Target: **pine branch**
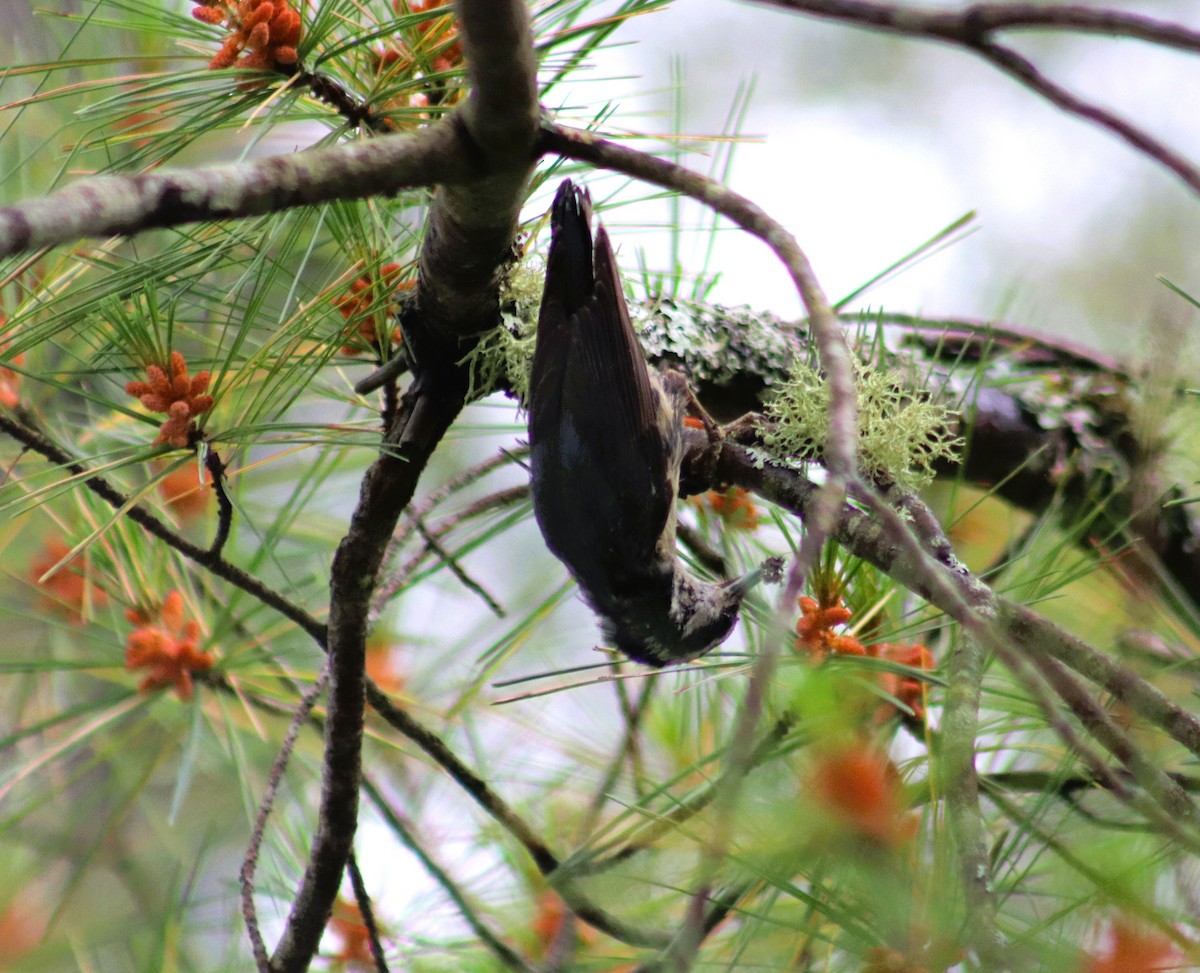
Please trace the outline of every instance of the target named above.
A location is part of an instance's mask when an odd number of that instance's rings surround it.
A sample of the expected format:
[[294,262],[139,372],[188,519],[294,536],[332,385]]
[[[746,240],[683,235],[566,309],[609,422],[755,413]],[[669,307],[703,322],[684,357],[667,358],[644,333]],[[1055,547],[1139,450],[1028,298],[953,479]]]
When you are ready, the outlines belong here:
[[[1193,824],[1198,814],[1183,789],[1150,763],[1087,697],[1064,679],[1058,665],[1070,666],[1091,679],[1091,674],[1105,678],[1104,689],[1195,754],[1200,755],[1200,720],[1168,700],[1158,690],[1116,663],[1102,664],[1104,655],[1028,610],[995,594],[958,562],[947,540],[917,540],[893,511],[894,524],[883,524],[857,508],[846,506],[835,535],[838,543],[936,606],[1022,671],[1031,662],[1057,691],[1069,692],[1067,702],[1117,757],[1127,764],[1139,782],[1157,794],[1169,812]],[[723,451],[716,475],[723,481],[745,486],[803,517],[817,488],[797,472],[757,463],[744,448],[730,444]],[[883,504],[873,504],[874,514],[887,516]],[[1093,770],[1100,772],[1099,760],[1092,760]],[[1041,666],[1043,659],[1054,667]]]
[[218,550],[201,548],[184,537],[140,505],[130,503],[129,499],[102,477],[93,473],[84,465],[32,427],[0,413],[0,429],[32,451],[55,463],[80,479],[84,486],[116,510],[124,510],[127,517],[148,533],[201,567],[251,595],[293,622],[321,646],[325,644],[326,628],[320,621],[247,572],[222,558]]
[[[1120,362],[1077,344],[1003,323],[962,319],[925,319],[902,314],[871,313],[843,325],[858,338],[859,356],[899,375],[918,377],[924,390],[964,413],[955,433],[965,440],[960,464],[939,463],[938,475],[976,485],[1036,516],[1053,509],[1068,532],[1087,517],[1087,531],[1074,531],[1082,544],[1111,549],[1130,537],[1139,541],[1139,555],[1157,561],[1171,582],[1200,606],[1200,522],[1181,501],[1186,491],[1174,485],[1147,500],[1139,487],[1141,471],[1155,462],[1156,444],[1144,442],[1132,404],[1137,383]],[[805,329],[768,313],[691,302],[653,301],[630,308],[650,361],[688,374],[705,409],[724,422],[761,409],[795,362],[807,360],[814,352]]]
[[371,597],[390,538],[427,462],[465,402],[467,383],[458,336],[491,326],[498,311],[499,268],[514,234],[518,210],[533,162],[532,148],[536,127],[535,72],[527,7],[519,0],[461,0],[456,6],[462,28],[471,91],[458,126],[445,122],[433,129],[462,133],[469,144],[474,180],[451,190],[444,185],[432,206],[420,261],[420,278],[415,303],[420,313],[406,330],[407,347],[415,362],[413,380],[385,437],[388,446],[367,472],[347,534],[340,543],[331,568],[331,600],[328,633],[330,681],[321,803],[309,861],[271,965],[282,973],[307,970],[328,920],[355,834],[361,778],[361,751],[366,690],[364,674]]
[[154,228],[259,215],[317,203],[395,194],[405,189],[466,180],[478,173],[468,143],[463,139],[456,115],[413,135],[396,135],[267,158],[252,163],[83,179],[44,197],[0,208],[0,257],[85,238],[133,234]]

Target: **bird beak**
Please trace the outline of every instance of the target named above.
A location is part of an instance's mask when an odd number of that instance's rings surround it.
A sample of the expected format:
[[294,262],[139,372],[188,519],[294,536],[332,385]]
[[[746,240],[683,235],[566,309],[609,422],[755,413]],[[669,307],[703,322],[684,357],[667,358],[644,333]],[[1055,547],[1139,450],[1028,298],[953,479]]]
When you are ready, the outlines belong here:
[[779,582],[782,577],[783,562],[782,558],[774,557],[766,560],[760,566],[740,577],[726,583],[725,590],[740,599],[761,582],[773,584]]

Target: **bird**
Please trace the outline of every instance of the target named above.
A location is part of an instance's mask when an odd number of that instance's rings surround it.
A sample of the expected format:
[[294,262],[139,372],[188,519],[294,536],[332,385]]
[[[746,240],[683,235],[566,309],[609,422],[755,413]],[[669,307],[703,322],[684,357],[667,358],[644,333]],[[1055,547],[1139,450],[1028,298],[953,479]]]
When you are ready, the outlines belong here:
[[676,510],[684,448],[684,417],[693,399],[684,376],[676,372],[660,373],[649,369],[632,326],[612,245],[602,225],[593,238],[591,196],[569,179],[560,184],[551,209],[551,236],[527,402],[533,512],[548,548],[569,570],[598,619],[607,643],[635,661],[655,667],[694,660],[723,642],[735,627],[743,597],[770,569],[761,568],[735,580],[714,583],[700,580],[685,569],[676,549]]

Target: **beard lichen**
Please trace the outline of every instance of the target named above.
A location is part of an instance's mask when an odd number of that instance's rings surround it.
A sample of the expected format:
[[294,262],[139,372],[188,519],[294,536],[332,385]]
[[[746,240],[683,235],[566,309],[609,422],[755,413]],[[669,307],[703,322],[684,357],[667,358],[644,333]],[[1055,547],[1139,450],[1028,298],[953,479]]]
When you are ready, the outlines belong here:
[[[933,479],[938,460],[955,461],[963,441],[957,434],[959,414],[940,402],[934,401],[927,391],[913,387],[896,374],[856,360],[854,364],[858,417],[858,461],[863,473],[879,482],[893,482],[908,488],[919,488]],[[799,361],[768,405],[766,414],[770,427],[763,440],[767,453],[774,458],[786,461],[820,459],[829,431],[829,387],[823,376],[813,367]]]
[[462,362],[470,366],[469,401],[482,397],[494,391],[503,390],[513,395],[523,408],[527,404],[529,380],[536,338],[536,323],[545,275],[543,266],[523,263],[511,266],[502,281],[500,325],[484,334]]
[[528,320],[502,311],[500,325],[484,334],[462,363],[470,365],[469,402],[498,390],[505,390],[514,396],[522,407],[526,406],[529,390],[529,379],[536,338],[535,326]]
[[[694,355],[710,352],[713,361],[723,361],[727,369],[769,372],[765,384],[776,391],[767,406],[768,431],[764,434],[763,449],[754,451],[760,459],[787,464],[820,460],[829,428],[829,386],[819,371],[797,358],[784,378],[785,341],[765,366],[760,356],[747,361],[728,344],[741,332],[728,324],[706,331],[678,318],[689,318],[684,309],[667,316],[664,330],[662,302],[630,305],[630,311],[652,358],[685,367],[693,381],[716,378],[716,373],[695,368]],[[959,414],[899,372],[856,359],[854,363],[859,428],[858,453],[861,472],[878,482],[918,488],[932,480],[938,461],[956,461],[963,440],[958,436]],[[530,373],[536,340],[536,324],[546,271],[538,260],[510,266],[502,283],[500,325],[484,334],[463,361],[470,366],[472,400],[502,389],[527,406]],[[730,312],[716,307],[717,316]]]

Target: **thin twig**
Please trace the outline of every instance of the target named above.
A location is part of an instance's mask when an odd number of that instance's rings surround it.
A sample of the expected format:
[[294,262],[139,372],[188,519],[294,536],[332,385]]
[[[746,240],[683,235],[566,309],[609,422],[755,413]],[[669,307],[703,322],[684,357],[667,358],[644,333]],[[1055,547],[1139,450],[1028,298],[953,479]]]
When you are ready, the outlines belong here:
[[[508,965],[515,969],[526,970],[525,962],[483,925],[457,885],[425,851],[415,839],[411,824],[388,802],[369,775],[363,774],[363,790],[378,812],[417,857],[460,909],[464,917],[484,942]],[[267,699],[251,694],[240,694],[228,682],[222,681],[215,687],[229,694],[245,698],[253,705],[277,716],[289,715],[289,711],[273,700]],[[311,712],[310,706],[305,722],[319,733],[324,732],[324,720]],[[290,748],[294,745],[285,739],[285,744]],[[515,965],[509,962],[515,958]]]
[[267,821],[274,804],[274,800],[300,731],[308,720],[316,701],[326,684],[328,673],[327,666],[298,703],[267,778],[266,785],[239,874],[243,916],[259,973],[273,973],[270,958],[259,927],[254,899],[254,878]]
[[514,462],[518,462],[528,454],[528,446],[513,450],[501,450],[484,460],[465,470],[461,471],[437,489],[432,491],[418,503],[414,503],[406,510],[404,522],[395,535],[396,543],[402,543],[414,528],[416,520],[427,517],[432,509],[459,491],[483,478],[492,472]]
[[294,76],[299,83],[307,87],[318,99],[331,107],[352,125],[360,126],[378,135],[394,133],[397,127],[388,119],[380,115],[370,103],[355,96],[340,83],[328,75],[318,71],[311,71],[301,66],[293,65]]
[[718,577],[724,577],[728,569],[724,557],[714,548],[707,541],[699,532],[687,524],[678,523],[676,527],[677,540],[708,570]]
[[477,595],[498,618],[506,617],[506,611],[495,598],[484,588],[482,584],[471,577],[462,566],[456,557],[444,548],[438,539],[429,530],[419,519],[416,523],[417,530],[425,541],[428,550],[435,554],[465,588]]
[[[580,841],[584,841],[594,827],[626,760],[636,751],[639,731],[653,691],[658,682],[657,673],[653,673],[644,681],[636,705],[630,701],[624,679],[615,679],[612,683],[624,718],[625,728],[616,753],[609,763],[609,769],[595,790],[578,831]],[[614,674],[619,673],[621,664],[617,662],[614,667]]]
[[208,552],[215,557],[220,556],[229,537],[232,524],[233,506],[226,488],[225,477],[225,466],[216,449],[206,448],[204,455],[204,462],[212,481],[212,489],[216,495],[218,508],[218,525]]
[[629,699],[629,690],[624,680],[616,680],[615,688],[627,727],[625,754],[629,767],[631,784],[639,800],[643,794],[645,773],[643,763],[643,752],[641,744],[641,728],[650,705],[654,688],[658,682],[650,677],[645,683],[641,694],[635,704]]
[[[371,706],[392,727],[416,744],[463,788],[469,796],[523,846],[542,875],[550,877],[560,869],[560,859],[550,849],[489,785],[455,755],[441,738],[395,704],[372,683],[368,683],[367,692]],[[576,916],[601,931],[623,942],[635,945],[661,948],[670,941],[670,937],[656,930],[650,930],[628,924],[593,904],[577,890],[569,876],[556,882],[555,887]]]
[[1156,161],[1177,175],[1194,192],[1200,193],[1200,170],[1183,156],[1152,136],[1144,130],[1126,121],[1116,114],[1077,96],[1049,79],[1030,61],[1009,48],[993,43],[981,42],[973,48],[989,62],[1066,112],[1091,122],[1111,132],[1141,153]]
[[532,968],[523,957],[500,939],[479,917],[476,910],[468,900],[466,894],[417,839],[414,826],[391,802],[384,798],[381,789],[365,774],[363,780],[364,791],[384,820],[400,840],[420,862],[422,866],[447,895],[479,939],[507,968],[525,973],[532,973]]
[[82,481],[86,487],[116,510],[124,510],[129,519],[178,552],[212,573],[259,600],[296,624],[322,647],[326,642],[326,627],[318,620],[251,575],[215,554],[189,541],[140,505],[129,505],[129,499],[102,477],[89,471],[87,467],[30,426],[7,415],[0,414],[0,429],[20,442],[28,449],[57,464]]
[[[526,483],[500,491],[478,500],[440,521],[428,532],[436,542],[454,530],[459,524],[496,509],[511,505],[528,497],[530,486]],[[411,582],[414,573],[433,551],[432,545],[426,544],[397,571],[392,572],[379,582],[372,597],[371,618],[375,621],[391,599]],[[408,523],[397,532],[397,537],[405,537],[414,529],[415,515],[410,513]],[[392,557],[399,546],[394,538],[388,549],[388,557]]]
[[755,887],[755,883],[744,883],[733,886],[717,895],[708,896],[701,900],[703,907],[691,927],[682,931],[669,946],[653,959],[634,968],[633,973],[674,973],[691,969],[697,949]]
[[[573,875],[583,876],[603,872],[652,847],[658,839],[676,830],[682,824],[712,804],[716,794],[716,785],[712,784],[681,803],[668,813],[660,815],[647,825],[635,839],[613,850],[615,843],[597,849],[593,855],[609,852],[606,858],[594,858],[577,862],[571,861],[564,864],[564,869]],[[793,721],[787,717],[776,722],[755,748],[752,763],[757,767],[773,754],[774,749],[786,736],[793,726]]]
[[1008,970],[1005,944],[996,924],[997,906],[987,842],[980,810],[978,778],[975,764],[979,709],[984,668],[984,647],[977,639],[964,635],[951,652],[946,664],[947,686],[943,715],[940,725],[942,748],[941,770],[948,823],[955,838],[966,911],[965,931],[981,964],[987,970]]
[[370,899],[358,864],[357,855],[352,851],[347,860],[347,872],[363,924],[367,930],[370,949],[377,973],[388,973],[388,969],[378,927]]

